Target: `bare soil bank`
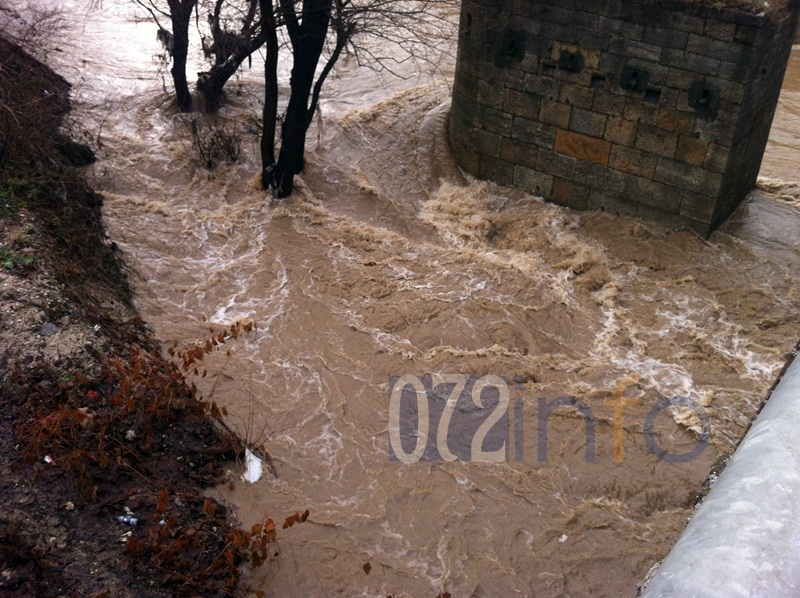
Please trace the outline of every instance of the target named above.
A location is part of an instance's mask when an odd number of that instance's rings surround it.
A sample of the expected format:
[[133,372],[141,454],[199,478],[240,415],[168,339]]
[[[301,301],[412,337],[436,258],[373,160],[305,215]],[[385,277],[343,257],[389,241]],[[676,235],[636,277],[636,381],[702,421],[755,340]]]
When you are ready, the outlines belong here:
[[[248,560],[259,562],[273,554],[274,526],[271,521],[244,533],[227,521],[225,507],[202,495],[202,489],[223,479],[223,465],[236,457],[238,442],[214,421],[217,407],[198,401],[184,381],[181,367],[162,358],[154,340],[130,304],[130,290],[114,244],[106,238],[100,215],[101,199],[84,183],[77,166],[93,158],[89,152],[59,135],[58,128],[69,107],[69,83],[10,43],[0,39],[0,268],[0,596],[214,596],[234,594],[240,581],[240,566]],[[207,348],[194,348],[194,359],[225,344],[223,333],[217,330]]]

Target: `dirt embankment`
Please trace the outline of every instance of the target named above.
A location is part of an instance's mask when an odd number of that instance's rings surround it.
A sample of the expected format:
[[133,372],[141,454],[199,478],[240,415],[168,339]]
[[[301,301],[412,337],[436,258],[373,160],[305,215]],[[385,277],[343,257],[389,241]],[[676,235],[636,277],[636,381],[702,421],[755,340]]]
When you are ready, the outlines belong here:
[[224,507],[202,495],[202,488],[223,481],[225,465],[237,456],[239,443],[216,422],[217,407],[197,400],[182,374],[206,353],[217,350],[246,327],[214,332],[207,343],[178,355],[175,363],[166,361],[130,302],[131,294],[114,244],[105,237],[100,214],[101,200],[81,178],[79,166],[94,158],[89,150],[58,134],[69,105],[69,83],[14,45],[0,38],[0,450],[0,596],[99,596],[234,595],[241,587],[241,566],[274,556],[275,529],[270,519],[245,533],[230,524]]

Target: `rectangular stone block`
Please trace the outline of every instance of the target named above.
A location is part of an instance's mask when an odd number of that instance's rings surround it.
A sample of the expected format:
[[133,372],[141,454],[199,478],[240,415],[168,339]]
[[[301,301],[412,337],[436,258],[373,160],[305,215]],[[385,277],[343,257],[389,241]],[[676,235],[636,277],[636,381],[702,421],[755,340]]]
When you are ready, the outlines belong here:
[[597,70],[599,67],[600,51],[588,49],[582,44],[569,44],[557,42],[553,44],[550,55],[550,59],[554,62],[558,62],[563,52],[572,53],[580,53],[583,61],[582,65],[582,69]]
[[720,173],[724,172],[728,163],[730,152],[729,148],[714,143],[710,143],[707,149],[704,163],[704,167],[714,172]]
[[752,50],[749,48],[737,45],[732,42],[727,42],[709,38],[701,35],[694,34],[690,34],[687,46],[687,51],[704,56],[717,59],[721,61],[738,62],[747,58]]
[[707,19],[705,25],[704,34],[710,37],[724,41],[733,41],[735,37],[737,28],[734,23],[722,22],[711,19]]
[[594,137],[602,137],[604,133],[606,124],[608,117],[590,110],[586,110],[578,108],[573,108],[569,128],[573,131]]
[[557,40],[568,43],[577,43],[577,30],[571,26],[542,21],[542,36],[547,39],[552,40]]
[[575,170],[573,180],[594,189],[599,189],[608,192],[615,193],[619,191],[622,175],[623,174],[608,167],[582,161],[578,161]]
[[457,115],[458,119],[462,122],[467,124],[472,127],[477,127],[482,125],[482,111],[481,106],[474,102],[468,100],[457,94],[454,94],[452,104],[452,112]]
[[584,31],[579,31],[579,35],[585,31],[592,31],[598,28],[599,19],[598,15],[581,10],[573,10],[569,25]]
[[607,0],[603,3],[595,2],[588,3],[583,0],[563,0],[570,5],[573,10],[584,10],[604,16],[609,17],[619,17],[622,13],[622,7],[626,2],[623,0]]
[[735,129],[733,125],[719,122],[697,119],[693,132],[698,134],[700,138],[708,140],[709,142],[730,147],[734,139]]
[[488,131],[503,136],[510,136],[513,129],[513,116],[502,111],[494,110],[484,106],[482,118],[483,122],[483,128]]
[[660,63],[671,67],[675,67],[701,74],[708,75],[716,75],[719,69],[720,63],[719,59],[708,57],[687,51],[683,51],[670,48],[663,48]]
[[609,51],[616,54],[620,54],[630,58],[635,58],[657,62],[661,59],[662,48],[657,45],[618,38],[613,38],[609,46]]
[[669,23],[670,27],[682,31],[697,33],[702,33],[705,25],[705,19],[700,17],[678,11],[674,11],[670,16]]
[[693,130],[696,118],[696,113],[692,112],[682,111],[670,108],[661,108],[658,115],[657,122],[657,127],[666,131],[682,134],[690,134]]
[[518,91],[510,88],[506,88],[503,97],[503,110],[508,113],[528,119],[535,121],[538,117],[541,100],[540,95],[527,92]]
[[564,84],[580,84],[584,78],[584,73],[574,72],[566,70],[559,68],[557,68],[552,74],[553,77],[562,83],[562,89]]
[[611,151],[609,162],[609,166],[615,170],[645,178],[651,179],[654,174],[657,161],[657,157],[647,153],[621,146],[614,146]]
[[621,197],[627,200],[642,203],[656,207],[664,211],[676,214],[678,212],[682,196],[682,190],[658,182],[627,174],[623,174],[620,193]]
[[473,129],[472,138],[472,145],[477,152],[482,155],[494,157],[499,157],[500,150],[501,136],[478,128]]
[[716,173],[708,172],[702,168],[679,162],[670,159],[660,158],[658,162],[654,176],[654,180],[695,193],[714,198],[719,194],[722,180],[722,176]]
[[488,49],[492,46],[487,46],[487,49],[482,52],[484,59],[480,60],[473,60],[471,63],[470,75],[486,81],[492,81],[496,80],[498,73],[497,69],[490,58],[494,54]]
[[536,196],[548,198],[551,193],[553,182],[553,177],[554,176],[521,166],[516,166],[514,170],[514,184],[519,187]]
[[[618,116],[623,114],[626,101],[626,97],[612,93],[599,91],[595,95],[592,106],[592,110],[599,113],[611,116]],[[616,81],[610,84],[615,85]]]
[[501,159],[516,165],[521,165],[528,168],[535,168],[539,148],[533,145],[527,144],[520,141],[507,138],[503,138],[501,142],[500,157]]
[[717,76],[721,79],[745,85],[748,84],[757,77],[758,71],[749,64],[735,63],[724,61],[720,63]]
[[513,185],[514,165],[510,163],[500,159],[482,155],[480,161],[479,177],[488,180],[493,181],[501,185],[509,186]]
[[542,123],[565,129],[569,128],[571,112],[571,107],[556,101],[542,100],[540,110],[539,119]]
[[678,135],[650,125],[641,124],[638,128],[635,146],[638,149],[647,152],[670,158],[674,156],[678,139]]
[[561,129],[558,129],[556,133],[555,144],[554,148],[556,152],[582,160],[599,164],[607,165],[611,149],[611,144],[607,141],[591,137],[581,134]]
[[453,153],[457,160],[459,165],[470,173],[478,173],[480,170],[480,155],[476,152],[468,145],[460,145],[453,145]]
[[715,202],[714,198],[685,191],[684,192],[679,210],[679,214],[706,223],[711,223],[715,209]]
[[633,146],[635,139],[637,128],[637,122],[628,120],[621,117],[610,117],[607,122],[603,138],[615,144],[619,144],[625,146]]
[[648,73],[648,87],[658,86],[662,86],[666,83],[669,67],[659,64],[659,62],[632,58],[627,58],[625,65],[627,68],[636,69]]
[[531,13],[537,20],[564,25],[570,24],[573,12],[565,8],[541,3],[534,6]]
[[528,73],[524,78],[521,90],[530,93],[539,95],[541,98],[549,100],[557,100],[559,97],[562,83],[551,77]]
[[535,121],[526,119],[521,117],[515,117],[511,137],[527,143],[541,147],[552,148],[555,138],[555,128],[551,126]]
[[509,10],[513,15],[521,17],[525,17],[529,16],[531,7],[529,2],[522,0],[511,0],[507,2],[507,6]]
[[606,193],[597,189],[592,189],[589,196],[588,208],[590,209],[631,216],[636,216],[637,203],[626,201],[617,194]]
[[746,95],[746,87],[739,83],[723,80],[725,79],[711,78],[707,81],[715,86],[719,89],[720,100],[724,103],[729,103],[731,109],[738,109],[739,105],[744,102]]
[[650,27],[646,27],[641,40],[647,43],[664,47],[673,48],[682,50],[685,49],[688,42],[688,34],[687,32],[670,29]]
[[449,139],[452,144],[464,145],[467,146],[471,144],[473,126],[469,123],[461,119],[456,111],[451,111],[448,125]]
[[598,26],[599,30],[619,38],[627,39],[637,41],[641,41],[645,28],[641,25],[631,23],[618,19],[603,16],[599,18]]
[[553,181],[550,199],[558,204],[579,210],[587,210],[590,191],[588,187],[563,179],[556,177]]
[[477,102],[485,106],[498,110],[503,108],[503,95],[497,93],[496,84],[483,80],[478,80],[477,98]]
[[637,211],[636,216],[643,219],[659,223],[660,225],[677,229],[685,229],[694,230],[698,235],[705,236],[708,234],[708,225],[673,212],[667,211],[643,203],[637,204]]
[[679,138],[675,154],[675,160],[695,166],[700,166],[704,164],[709,143],[706,140],[694,138],[683,135]]
[[574,107],[586,109],[591,108],[594,97],[593,90],[582,85],[563,83],[558,97],[559,101]]
[[662,89],[661,96],[659,104],[660,108],[676,108],[677,104],[678,94],[679,94],[678,90],[666,87]]
[[578,31],[576,37],[576,43],[580,44],[582,47],[594,50],[605,51],[609,48],[613,36],[609,35],[604,32],[592,31],[583,29]]
[[628,1],[623,3],[621,9],[621,14],[622,18],[629,22],[645,24],[652,24],[660,26],[666,26],[669,22],[670,11],[659,8],[659,5],[666,0],[661,0],[661,3],[648,2],[644,3]]
[[481,80],[475,77],[465,73],[460,73],[456,78],[454,86],[454,94],[462,97],[472,102],[477,101],[478,87],[479,83]]
[[684,90],[688,90],[694,81],[698,80],[698,74],[678,67],[669,67],[666,82],[667,86]]
[[736,28],[736,32],[733,39],[738,43],[750,46],[754,46],[758,44],[761,33],[764,29],[739,24]]
[[607,52],[601,54],[599,66],[599,70],[609,74],[618,76],[622,71],[626,64],[628,59],[624,55]]
[[656,125],[659,106],[643,102],[643,97],[638,94],[634,96],[629,96],[626,100],[625,110],[623,115],[627,120],[636,121],[643,125]]
[[538,155],[536,166],[537,170],[560,177],[569,179],[573,178],[577,161],[576,159],[550,150],[542,149]]

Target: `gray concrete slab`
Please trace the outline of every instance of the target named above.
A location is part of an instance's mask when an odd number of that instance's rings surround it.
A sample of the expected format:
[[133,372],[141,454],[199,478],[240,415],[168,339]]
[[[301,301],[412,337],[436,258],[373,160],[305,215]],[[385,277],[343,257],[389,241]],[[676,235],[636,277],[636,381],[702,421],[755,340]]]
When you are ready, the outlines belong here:
[[731,598],[736,597],[795,598],[800,596],[800,433],[800,359],[794,359],[737,450],[704,501],[698,508],[681,536],[641,595],[645,598],[676,597],[708,597]]

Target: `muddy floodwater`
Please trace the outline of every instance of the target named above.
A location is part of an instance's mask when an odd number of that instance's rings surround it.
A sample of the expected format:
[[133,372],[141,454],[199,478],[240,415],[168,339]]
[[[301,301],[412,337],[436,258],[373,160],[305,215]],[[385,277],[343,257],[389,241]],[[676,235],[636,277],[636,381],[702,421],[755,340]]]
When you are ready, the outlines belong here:
[[[238,482],[217,490],[247,527],[267,516],[279,520],[308,507],[310,520],[280,533],[280,555],[252,578],[271,596],[481,596],[635,596],[637,582],[667,553],[692,511],[695,495],[717,456],[735,446],[800,335],[800,204],[794,193],[800,147],[800,53],[794,55],[762,171],[766,191],[755,192],[710,239],[621,216],[574,211],[462,175],[451,157],[446,135],[452,56],[406,80],[361,69],[350,56],[342,59],[323,95],[322,113],[309,134],[307,166],[291,199],[273,203],[258,189],[257,118],[262,90],[259,66],[229,84],[229,99],[219,117],[243,136],[240,161],[210,171],[195,165],[188,118],[176,114],[157,74],[155,28],[133,22],[131,3],[103,2],[101,11],[74,0],[66,3],[74,21],[57,56],[63,74],[73,82],[79,125],[101,144],[91,182],[104,195],[106,226],[131,268],[139,310],[165,344],[191,345],[236,320],[253,320],[259,328],[206,359],[200,389],[228,411],[227,423],[251,442],[264,442],[275,468],[254,485],[238,481],[242,466],[230,464]],[[389,456],[391,380],[436,375],[511,380],[505,463],[425,461],[407,464]],[[458,407],[444,433],[462,443],[467,410]],[[546,444],[540,433],[541,409],[561,397],[575,397],[546,418]],[[405,422],[402,451],[412,453],[419,432]],[[586,452],[586,422],[593,423],[593,461]],[[704,425],[712,430],[709,447],[697,451]],[[415,398],[406,394],[395,397],[407,408]]]

